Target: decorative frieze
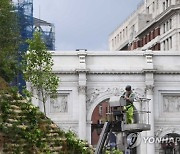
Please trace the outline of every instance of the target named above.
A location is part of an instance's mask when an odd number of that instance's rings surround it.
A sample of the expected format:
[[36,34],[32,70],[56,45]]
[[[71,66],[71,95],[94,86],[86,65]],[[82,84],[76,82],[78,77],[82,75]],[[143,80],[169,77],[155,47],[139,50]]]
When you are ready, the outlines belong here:
[[117,96],[119,96],[123,94],[124,90],[122,88],[118,88],[114,87],[115,88],[91,88],[87,90],[87,104],[89,104],[88,106],[95,101],[95,99],[99,96],[105,95],[109,95],[111,94]]
[[163,112],[170,112],[174,113],[175,112],[180,112],[180,96],[163,96]]
[[[107,97],[114,96],[112,95],[117,96],[122,96],[125,91],[123,88],[119,88],[113,87],[111,88],[91,88],[87,90],[87,98],[86,102],[87,106],[87,109],[89,109],[92,103],[96,101],[96,99],[103,97],[103,96]],[[135,97],[145,97],[144,89],[138,88],[134,89],[133,88],[133,93],[135,93]]]
[[50,113],[64,113],[68,112],[68,94],[63,94],[65,95],[59,94],[58,94],[57,98],[51,98],[50,101]]

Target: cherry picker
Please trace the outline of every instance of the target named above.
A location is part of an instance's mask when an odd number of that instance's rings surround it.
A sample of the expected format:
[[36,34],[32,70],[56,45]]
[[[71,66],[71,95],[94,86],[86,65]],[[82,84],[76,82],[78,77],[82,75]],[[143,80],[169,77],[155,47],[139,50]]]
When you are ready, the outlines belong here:
[[[120,140],[123,142],[124,148],[120,150],[122,150],[126,154],[130,154],[130,150],[127,149],[130,149],[136,146],[138,135],[139,132],[146,131],[150,130],[149,117],[148,104],[150,99],[144,98],[136,98],[136,102],[141,104],[140,105],[140,109],[139,111],[135,110],[134,113],[135,123],[131,124],[127,124],[126,121],[126,111],[124,111],[124,106],[126,106],[126,102],[123,96],[114,96],[110,98],[109,103],[109,104],[111,108],[111,114],[110,112],[111,117],[109,121],[105,122],[103,127],[96,147],[95,154],[104,154],[106,150],[108,144],[110,140],[110,135],[113,133],[122,133],[124,137]],[[144,106],[147,110],[144,111]]]

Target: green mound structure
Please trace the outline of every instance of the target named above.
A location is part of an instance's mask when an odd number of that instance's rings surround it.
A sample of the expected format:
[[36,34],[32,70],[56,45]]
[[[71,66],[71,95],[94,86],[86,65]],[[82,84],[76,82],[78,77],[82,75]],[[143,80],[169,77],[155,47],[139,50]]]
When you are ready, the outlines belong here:
[[59,127],[48,118],[36,107],[32,104],[30,99],[28,97],[24,97],[17,93],[17,91],[11,88],[7,88],[6,84],[3,83],[5,89],[0,89],[0,153],[11,154],[47,154],[45,153],[52,154],[92,154],[93,150],[88,143],[77,138],[75,134],[71,131],[67,132],[62,131]]

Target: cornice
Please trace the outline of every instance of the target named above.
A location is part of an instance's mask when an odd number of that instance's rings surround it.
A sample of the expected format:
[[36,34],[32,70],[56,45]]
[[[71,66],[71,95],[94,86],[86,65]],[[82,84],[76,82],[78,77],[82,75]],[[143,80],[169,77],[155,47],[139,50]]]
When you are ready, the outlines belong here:
[[180,70],[176,70],[178,71],[156,71],[156,74],[180,74]]
[[75,71],[53,71],[53,73],[58,74],[77,74],[77,72]]
[[158,71],[155,69],[144,69],[143,68],[142,73],[156,73]]
[[142,74],[141,71],[89,71],[88,74]]
[[156,69],[144,69],[141,71],[90,71],[86,69],[85,70],[81,70],[69,71],[55,71],[52,73],[59,74],[73,74],[71,75],[80,73],[95,74],[113,74],[117,75],[120,74],[118,75],[128,74],[126,75],[130,74],[128,75],[133,74],[143,74],[147,73],[162,74],[180,74],[180,70],[174,70],[176,71],[169,70],[159,71]]
[[89,72],[89,69],[76,69],[75,72],[80,73],[85,73]]

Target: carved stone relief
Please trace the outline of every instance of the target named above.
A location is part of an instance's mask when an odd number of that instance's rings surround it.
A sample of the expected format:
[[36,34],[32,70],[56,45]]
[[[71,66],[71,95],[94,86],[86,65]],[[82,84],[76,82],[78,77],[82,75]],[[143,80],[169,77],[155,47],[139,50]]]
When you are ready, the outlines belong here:
[[120,89],[115,87],[113,88],[106,88],[108,89],[102,88],[92,88],[87,90],[87,102],[86,100],[87,104],[87,108],[88,107],[100,96],[104,96],[107,95],[112,94],[116,96],[119,96],[123,94],[124,90],[122,89]]
[[[119,88],[113,87],[111,88],[91,88],[87,90],[87,99],[86,101],[87,105],[87,109],[89,109],[91,105],[97,98],[108,95],[120,96],[124,94],[123,93],[126,91],[122,88]],[[145,97],[144,90],[139,88],[135,88],[137,89],[133,89],[133,91],[135,94],[135,96],[136,98],[141,97]]]
[[163,96],[163,112],[180,112],[180,96]]
[[148,92],[153,93],[154,91],[154,85],[146,85],[145,92],[147,93]]
[[50,103],[50,112],[53,113],[61,113],[68,112],[68,94],[64,94],[64,95],[59,94],[56,99],[51,98]]

